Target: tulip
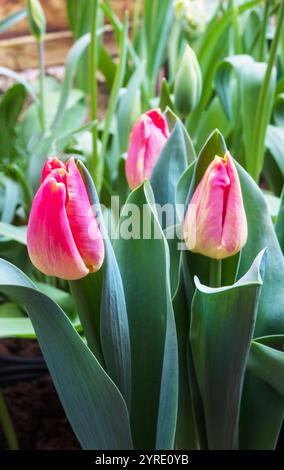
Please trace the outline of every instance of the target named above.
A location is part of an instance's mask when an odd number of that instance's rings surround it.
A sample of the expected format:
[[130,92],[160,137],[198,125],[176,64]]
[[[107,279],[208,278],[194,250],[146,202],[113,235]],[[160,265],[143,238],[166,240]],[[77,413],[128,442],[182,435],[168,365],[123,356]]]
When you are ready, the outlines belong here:
[[42,173],[41,184],[36,194],[32,205],[27,232],[27,243],[29,256],[33,264],[44,274],[68,280],[74,280],[82,278],[91,272],[99,271],[104,259],[104,242],[96,219],[91,207],[83,180],[73,157],[65,164],[55,158],[49,158],[45,164]]
[[223,158],[216,156],[207,169],[192,197],[186,213],[183,228],[185,241],[188,249],[194,252],[219,260],[236,254],[245,245],[247,238],[247,222],[239,179],[237,171],[231,155],[227,152]]
[[31,32],[35,37],[36,41],[40,42],[43,41],[44,36],[46,29],[46,21],[44,13],[39,0],[27,0],[27,14],[29,27]]
[[[206,26],[207,20],[207,15],[204,4],[202,0],[175,0],[175,14],[188,38],[189,41],[198,37],[204,32]],[[210,6],[206,6],[208,10]]]
[[143,114],[135,124],[132,129],[125,169],[127,181],[131,190],[139,186],[146,179],[150,178],[154,167],[165,144],[169,136],[169,129],[165,118],[159,109],[154,109]]
[[191,47],[187,45],[182,58],[181,63],[176,76],[174,88],[175,105],[178,112],[181,117],[186,117],[197,105],[200,99],[202,88],[202,76],[199,64],[195,53]]

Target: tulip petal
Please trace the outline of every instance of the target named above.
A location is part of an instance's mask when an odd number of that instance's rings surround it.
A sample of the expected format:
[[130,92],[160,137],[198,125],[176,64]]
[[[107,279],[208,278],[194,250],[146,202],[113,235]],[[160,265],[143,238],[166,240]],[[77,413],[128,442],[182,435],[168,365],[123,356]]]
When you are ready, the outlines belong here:
[[228,151],[223,158],[216,156],[207,169],[192,198],[186,213],[184,224],[184,235],[187,247],[193,252],[197,252],[209,257],[217,259],[222,259],[233,255],[240,251],[246,242],[247,236],[247,224],[242,195],[238,174],[232,158]]
[[[200,253],[213,258],[219,257],[218,251],[222,249],[222,239],[224,202],[226,193],[230,183],[226,167],[220,157],[216,157],[208,167],[191,200],[190,207],[187,211],[184,224],[184,231],[186,242],[192,251]],[[193,248],[191,240],[197,240]]]
[[228,193],[225,216],[223,225],[222,240],[222,246],[228,253],[238,252],[246,242],[248,233],[246,216],[244,208],[241,187],[237,171],[232,158],[228,152],[227,155],[227,170],[230,181],[230,190]]
[[150,178],[154,167],[167,140],[169,135],[169,130],[166,120],[161,111],[157,109],[153,109],[142,115],[133,127],[130,137],[130,141],[125,169],[126,171],[126,176],[130,189],[134,189],[144,182],[144,180]]
[[152,121],[156,128],[160,129],[167,140],[170,134],[166,119],[165,118],[161,112],[160,109],[153,109],[149,111],[146,114]]
[[145,178],[149,179],[151,176],[154,167],[158,159],[163,148],[167,141],[167,139],[161,131],[154,125],[149,123],[149,136],[146,144],[144,160],[144,180]]
[[91,207],[84,183],[80,173],[73,158],[71,158],[66,165],[67,173],[67,184],[68,200],[66,206],[66,210],[71,231],[78,250],[85,264],[91,272],[98,271],[102,264],[104,259],[104,242],[94,213]]
[[84,263],[75,244],[70,228],[65,208],[66,196],[66,189],[64,183],[58,182],[51,175],[46,177],[36,194],[33,203],[30,215],[27,233],[27,241],[29,255],[32,262],[36,267],[46,275],[55,276],[68,280],[74,280],[86,276],[89,272]]
[[52,172],[53,170],[58,169],[65,169],[65,167],[64,163],[59,160],[55,157],[49,157],[46,161],[43,168],[41,178],[41,183],[45,180],[47,176],[49,176]]
[[144,163],[146,146],[149,135],[149,128],[146,122],[146,118],[143,116],[133,127],[130,137],[130,143],[126,162],[125,166],[126,170],[126,175],[129,187],[133,189],[141,184],[144,180]]

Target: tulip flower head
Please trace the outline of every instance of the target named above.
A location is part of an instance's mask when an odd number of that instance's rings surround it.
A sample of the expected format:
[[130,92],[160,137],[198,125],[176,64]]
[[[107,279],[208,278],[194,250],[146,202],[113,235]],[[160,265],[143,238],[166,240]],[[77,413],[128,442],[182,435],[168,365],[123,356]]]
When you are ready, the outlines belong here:
[[146,179],[150,178],[154,167],[165,144],[169,136],[169,131],[166,119],[165,118],[159,109],[153,109],[142,115],[132,128],[128,152],[125,169],[127,181],[131,190],[139,186]]
[[55,158],[49,158],[45,164],[42,173],[41,184],[34,198],[28,225],[27,238],[28,253],[33,264],[44,274],[68,280],[74,280],[82,278],[91,272],[99,271],[104,259],[104,242],[96,219],[91,207],[84,183],[73,157],[65,164]]
[[188,207],[185,217],[183,229],[185,241],[188,249],[194,252],[216,259],[222,259],[238,253],[245,244],[247,239],[247,222],[244,207],[240,183],[237,171],[231,155],[227,152],[223,158],[216,156],[210,164],[195,191]]

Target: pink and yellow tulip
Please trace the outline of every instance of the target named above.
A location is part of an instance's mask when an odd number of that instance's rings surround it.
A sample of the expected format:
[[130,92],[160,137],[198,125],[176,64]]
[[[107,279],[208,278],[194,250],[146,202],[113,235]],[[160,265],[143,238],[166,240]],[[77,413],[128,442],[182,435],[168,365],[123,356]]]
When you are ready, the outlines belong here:
[[125,170],[128,184],[131,190],[137,187],[146,179],[150,178],[154,167],[164,146],[168,139],[169,135],[169,131],[166,119],[165,118],[159,109],[152,109],[141,116],[133,127],[130,138],[130,141]]
[[84,183],[73,157],[65,165],[56,158],[49,158],[43,168],[41,184],[34,198],[29,220],[27,234],[27,242],[29,255],[32,262],[40,271],[47,275],[54,276],[68,280],[74,280],[82,278],[91,272],[99,271],[104,259],[104,242],[96,219],[91,207]]
[[185,241],[188,249],[194,252],[216,259],[221,259],[226,258],[235,254],[245,245],[247,238],[247,222],[244,207],[240,183],[237,171],[231,155],[227,152],[223,158],[216,156],[207,169],[204,175],[196,189],[191,200],[186,213],[183,228]]

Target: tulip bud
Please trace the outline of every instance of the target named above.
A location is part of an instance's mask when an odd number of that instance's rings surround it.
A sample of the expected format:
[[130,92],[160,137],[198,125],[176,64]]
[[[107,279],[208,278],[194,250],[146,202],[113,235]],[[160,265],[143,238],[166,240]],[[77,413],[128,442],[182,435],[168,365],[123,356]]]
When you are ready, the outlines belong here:
[[200,67],[194,51],[187,45],[184,52],[179,69],[176,76],[174,88],[175,105],[180,116],[185,117],[196,107],[200,99],[202,88],[202,77]]
[[130,189],[133,189],[139,186],[146,179],[150,178],[154,167],[165,144],[169,136],[169,131],[166,119],[165,118],[159,109],[153,109],[142,115],[133,127],[130,137],[130,141],[125,168],[126,172],[126,176]]
[[36,194],[32,205],[27,232],[27,245],[30,258],[33,264],[44,274],[68,280],[74,280],[82,278],[91,272],[99,271],[104,259],[104,242],[96,219],[91,207],[84,183],[73,157],[65,165],[56,158],[49,158],[43,168],[41,184]]
[[44,13],[39,0],[27,0],[27,12],[29,27],[31,32],[37,41],[40,42],[42,41],[46,30],[46,21]]
[[175,0],[175,14],[188,38],[188,40],[194,39],[204,32],[206,25],[207,19],[207,15],[202,0]]
[[216,156],[207,169],[197,188],[194,193],[187,210],[183,228],[185,241],[188,249],[194,252],[216,259],[222,259],[236,254],[245,245],[247,238],[247,222],[243,202],[242,194],[238,174],[231,155],[227,152],[223,158]]

